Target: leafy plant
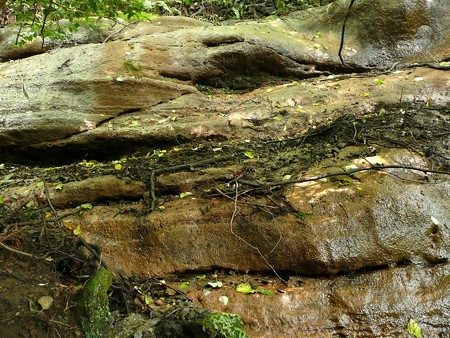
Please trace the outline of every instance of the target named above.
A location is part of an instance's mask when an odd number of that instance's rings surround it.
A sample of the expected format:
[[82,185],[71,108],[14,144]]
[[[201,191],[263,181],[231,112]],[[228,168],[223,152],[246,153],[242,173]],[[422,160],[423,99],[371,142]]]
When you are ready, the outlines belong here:
[[241,16],[238,8],[234,7],[232,7],[232,10],[234,14],[237,19],[240,19]]
[[[20,25],[19,33],[16,42],[19,45],[24,45],[27,41],[31,41],[39,36],[43,39],[60,39],[65,37],[67,33],[75,31],[80,27],[81,23],[91,23],[98,18],[107,18],[117,20],[124,16],[127,20],[140,19],[146,16],[144,12],[149,3],[138,0],[104,0],[100,1],[62,0],[58,1],[48,0],[22,0],[20,1],[11,1],[7,2],[8,7],[13,11],[16,20]],[[59,21],[63,19],[67,20],[64,25]]]
[[79,224],[73,231],[73,233],[75,236],[79,236],[81,233],[82,232],[81,227]]
[[235,338],[249,338],[248,334],[245,332],[243,322],[240,316],[236,314],[225,313],[221,312],[216,312],[204,318],[201,322],[204,332],[208,333],[211,337]]
[[248,283],[242,283],[237,286],[236,291],[240,293],[247,294],[258,293],[266,295],[271,295],[274,293],[270,291],[258,288],[254,288]]
[[178,285],[179,289],[184,289],[188,288],[188,287],[190,284],[191,283],[187,281],[185,282],[180,283],[179,287]]
[[92,205],[89,203],[85,203],[83,204],[82,204],[78,207],[77,208],[83,209],[85,210],[92,209]]
[[422,330],[418,323],[413,319],[410,319],[408,323],[407,328],[408,332],[417,338],[421,338],[422,334]]
[[253,153],[249,151],[245,151],[247,152],[244,152],[244,155],[249,158],[251,159],[255,157]]
[[179,197],[182,198],[183,198],[193,195],[193,193],[191,192],[184,192],[180,193]]

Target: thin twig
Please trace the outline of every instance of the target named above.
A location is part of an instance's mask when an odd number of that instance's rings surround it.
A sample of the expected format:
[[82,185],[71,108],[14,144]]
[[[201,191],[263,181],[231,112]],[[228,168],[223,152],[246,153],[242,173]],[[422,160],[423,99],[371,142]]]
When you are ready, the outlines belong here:
[[35,256],[29,253],[28,253],[14,249],[6,245],[0,241],[0,246],[7,250],[17,254],[29,257],[35,257]]
[[48,187],[45,179],[43,175],[41,175],[41,178],[43,182],[44,190],[45,195],[50,208],[52,210],[52,214],[56,217],[58,216],[55,207],[54,207],[50,197],[49,194]]
[[[135,25],[135,28],[138,22],[139,24],[139,21],[136,21],[131,23],[127,25],[126,25],[122,23],[119,24],[123,24],[123,27],[120,29],[112,33],[108,36],[105,39],[102,43],[103,44],[105,44],[111,37],[120,33],[126,28],[128,28],[132,25]],[[115,20],[114,21],[115,23],[119,23]]]
[[241,180],[240,179],[240,183],[257,188],[264,188],[278,186],[283,186],[292,184],[301,183],[320,180],[321,179],[338,176],[350,176],[358,172],[374,170],[395,169],[399,169],[414,170],[426,173],[431,173],[449,175],[450,172],[446,171],[442,171],[422,168],[418,167],[402,165],[374,165],[372,166],[353,169],[346,171],[329,173],[322,175],[301,179],[288,180],[263,183],[257,183],[249,181]]
[[[66,217],[79,214],[79,211],[73,211],[75,212],[71,212],[64,214],[52,219],[47,219],[46,222],[49,223],[59,222],[62,219]],[[6,224],[6,232],[8,232],[10,228],[14,225],[15,226],[20,226],[35,225],[37,224],[36,221],[30,221],[28,222],[23,222],[11,224]]]
[[[230,231],[234,236],[247,245],[251,248],[258,252],[258,253],[264,261],[281,281],[287,284],[288,282],[279,275],[275,269],[268,261],[264,255],[262,253],[259,248],[253,245],[240,236],[238,234],[234,232],[233,223],[234,225],[234,220],[237,214],[238,196],[239,196],[238,187],[239,186],[236,182],[235,189],[235,195],[233,212],[230,221]],[[275,246],[275,247],[279,245],[280,239]],[[273,252],[274,249],[273,249],[269,252]]]

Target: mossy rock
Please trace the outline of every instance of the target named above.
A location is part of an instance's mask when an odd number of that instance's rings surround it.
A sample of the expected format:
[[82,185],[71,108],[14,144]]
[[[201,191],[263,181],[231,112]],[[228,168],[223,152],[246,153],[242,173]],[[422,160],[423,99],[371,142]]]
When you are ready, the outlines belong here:
[[108,337],[111,324],[111,318],[109,306],[109,302],[107,293],[112,284],[112,274],[108,270],[101,268],[94,273],[80,292],[77,303],[77,311],[79,315],[81,328],[82,328],[85,334],[86,338],[97,338]]

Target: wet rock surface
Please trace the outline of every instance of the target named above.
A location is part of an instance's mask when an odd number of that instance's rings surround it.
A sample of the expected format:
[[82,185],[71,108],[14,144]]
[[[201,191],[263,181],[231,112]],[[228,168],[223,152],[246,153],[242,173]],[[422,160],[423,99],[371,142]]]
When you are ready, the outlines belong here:
[[[448,263],[432,266],[399,266],[394,268],[371,271],[360,271],[354,274],[323,278],[290,277],[287,286],[269,278],[242,275],[233,277],[223,277],[227,286],[204,298],[200,292],[194,291],[186,293],[195,299],[198,303],[211,309],[239,313],[247,324],[251,337],[334,337],[338,335],[353,337],[408,337],[406,326],[411,318],[420,321],[422,329],[429,337],[444,337],[448,332],[448,325],[441,319],[448,317],[450,300],[449,285],[449,270]],[[235,292],[236,284],[243,280],[250,281],[254,287],[260,287],[275,292],[270,296],[260,294],[244,295]],[[229,298],[226,306],[218,298],[224,294]]]
[[[343,55],[348,65],[342,66],[337,55],[341,24],[348,2],[338,1],[324,9],[292,14],[289,18],[218,26],[187,18],[161,18],[123,31],[111,42],[51,50],[44,54],[0,64],[0,201],[1,257],[9,261],[0,272],[10,284],[14,282],[12,256],[27,257],[20,266],[25,271],[37,257],[75,280],[103,262],[114,272],[113,308],[117,321],[114,336],[137,334],[159,337],[198,334],[198,321],[214,310],[239,313],[252,337],[407,336],[406,326],[410,319],[418,321],[426,337],[443,337],[449,330],[449,307],[448,262],[450,255],[450,186],[447,181],[450,164],[449,109],[450,85],[446,63],[429,63],[429,53],[440,61],[448,60],[448,5],[443,2],[387,1],[375,8],[386,14],[380,18],[366,2],[357,3],[351,13]],[[30,289],[33,305],[40,296],[52,295],[56,305],[47,312],[32,313],[33,321],[48,321],[59,308],[62,323],[70,321],[59,281],[54,278],[42,292]],[[235,290],[242,281],[274,293],[242,295]],[[27,295],[22,290],[9,303],[25,312]],[[11,327],[20,322],[14,312],[1,308]],[[65,243],[61,234],[71,232],[78,236]],[[320,34],[312,21],[324,21]],[[68,336],[80,334],[76,329],[67,329]],[[382,70],[398,61],[398,69]],[[407,63],[420,60],[422,68]],[[131,308],[136,315],[123,315]],[[362,74],[375,64],[378,68]]]

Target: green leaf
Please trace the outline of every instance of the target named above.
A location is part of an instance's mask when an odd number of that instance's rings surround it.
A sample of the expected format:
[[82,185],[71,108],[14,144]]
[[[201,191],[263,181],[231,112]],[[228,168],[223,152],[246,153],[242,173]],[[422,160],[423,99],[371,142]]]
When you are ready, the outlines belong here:
[[144,300],[146,305],[149,305],[153,303],[153,300],[146,295],[144,295]]
[[255,293],[257,291],[248,283],[241,283],[236,287],[236,291],[240,293],[247,294]]
[[73,231],[73,232],[75,236],[79,236],[81,233],[82,232],[81,227],[79,224]]
[[193,193],[191,192],[183,192],[178,196],[181,198],[185,198],[185,197],[193,195]]
[[158,1],[157,0],[156,5],[159,7],[163,9],[169,13],[172,13],[172,11],[164,1]]
[[378,79],[374,79],[374,84],[376,85],[380,85],[384,84],[384,80]]
[[44,185],[43,181],[38,182],[35,186],[36,188],[40,188],[44,186]]
[[249,158],[251,159],[254,158],[254,154],[252,152],[248,151],[247,151],[243,153],[245,154],[244,155]]
[[86,204],[82,204],[78,207],[85,210],[88,209],[92,209],[92,205],[89,203],[84,203]]
[[180,283],[179,287],[177,288],[182,289],[186,289],[190,284],[190,282],[186,281],[188,282],[184,282]]
[[58,184],[53,188],[58,191],[63,189],[63,185],[64,184],[60,183]]
[[206,279],[206,275],[200,275],[196,276],[197,279],[201,280]]
[[4,199],[3,196],[0,196],[0,204],[3,204],[4,203]]
[[409,333],[416,337],[417,338],[421,338],[422,330],[418,323],[415,320],[411,319],[410,319],[407,328]]
[[234,7],[233,6],[232,10],[235,15],[237,19],[240,19],[240,13],[238,9]]
[[273,295],[273,292],[268,290],[262,289],[257,289],[256,291],[261,294],[266,295]]

